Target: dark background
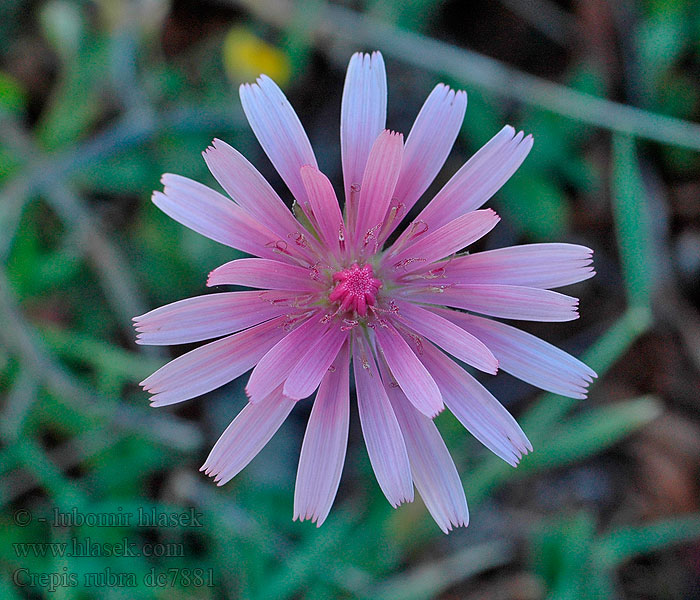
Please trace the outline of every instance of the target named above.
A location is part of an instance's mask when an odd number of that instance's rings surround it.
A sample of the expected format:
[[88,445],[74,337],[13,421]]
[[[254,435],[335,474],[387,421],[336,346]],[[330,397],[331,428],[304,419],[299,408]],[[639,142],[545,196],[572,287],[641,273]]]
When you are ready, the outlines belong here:
[[[690,599],[700,597],[700,520],[698,492],[700,353],[700,130],[700,26],[700,5],[692,0],[543,0],[296,2],[123,0],[26,2],[5,0],[0,5],[0,328],[0,565],[2,598],[245,598]],[[354,414],[348,456],[336,504],[324,527],[291,522],[296,463],[310,403],[302,401],[274,439],[240,476],[220,489],[198,471],[211,446],[245,402],[243,378],[211,394],[171,408],[151,409],[136,383],[186,348],[135,347],[130,318],[167,302],[204,293],[207,272],[238,254],[187,230],[160,213],[148,200],[163,171],[182,174],[216,186],[199,154],[216,135],[241,150],[282,193],[284,188],[244,121],[236,87],[265,71],[283,87],[308,131],[321,167],[340,188],[339,115],[345,66],[353,51],[376,49],[384,52],[389,82],[388,127],[407,133],[425,97],[439,80],[469,92],[465,126],[435,186],[445,182],[474,151],[508,122],[535,135],[535,147],[521,169],[490,203],[504,218],[483,247],[542,241],[570,241],[594,248],[598,276],[564,291],[581,298],[581,319],[572,323],[522,325],[585,360],[600,374],[587,401],[549,396],[503,373],[482,381],[517,416],[536,449],[515,471],[489,454],[447,413],[436,419],[463,478],[471,513],[470,527],[443,536],[419,501],[392,511],[374,480]],[[23,556],[16,543],[59,543],[88,537],[98,543],[179,544],[185,557],[85,557]],[[191,507],[202,513],[203,527],[60,527],[50,524],[53,511],[112,514],[119,511],[176,514]],[[72,586],[67,574],[132,573],[139,587],[125,587],[127,580],[95,587]],[[150,570],[173,575],[164,587],[142,585]],[[60,577],[52,593],[41,573]]]

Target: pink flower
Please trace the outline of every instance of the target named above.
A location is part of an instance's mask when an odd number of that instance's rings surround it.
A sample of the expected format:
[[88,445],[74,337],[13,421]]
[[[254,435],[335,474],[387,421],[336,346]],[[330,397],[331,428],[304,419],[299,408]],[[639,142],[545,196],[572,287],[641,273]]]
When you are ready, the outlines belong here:
[[460,128],[466,110],[467,94],[439,84],[428,97],[405,143],[402,134],[386,130],[386,76],[381,54],[352,56],[345,81],[341,114],[341,145],[345,200],[343,213],[331,183],[318,168],[316,158],[299,119],[278,86],[265,75],[240,90],[243,108],[258,140],[293,195],[301,216],[298,220],[255,168],[238,152],[218,139],[204,153],[205,162],[233,201],[197,182],[170,173],[163,176],[164,191],[153,194],[153,202],[171,217],[203,235],[255,256],[226,263],[210,273],[207,286],[234,285],[260,289],[198,296],[161,307],[135,319],[139,344],[171,345],[220,338],[176,358],[142,382],[154,406],[170,405],[209,392],[252,370],[246,389],[250,401],[219,439],[201,469],[222,485],[238,474],[267,443],[298,401],[316,394],[299,459],[293,517],[323,523],[338,489],[348,438],[351,361],[361,425],[369,457],[381,489],[393,507],[413,499],[413,484],[443,531],[468,523],[467,503],[457,470],[432,420],[447,405],[461,423],[489,449],[513,466],[532,446],[514,419],[480,383],[447,355],[493,375],[498,367],[540,388],[581,399],[596,373],[578,360],[542,340],[509,325],[471,313],[516,320],[565,321],[577,318],[577,299],[550,290],[592,277],[591,250],[572,244],[532,244],[471,254],[459,252],[491,230],[500,219],[493,210],[479,208],[508,180],[529,153],[533,139],[507,125],[476,153],[452,178],[391,245],[385,242],[427,189],[443,165]]

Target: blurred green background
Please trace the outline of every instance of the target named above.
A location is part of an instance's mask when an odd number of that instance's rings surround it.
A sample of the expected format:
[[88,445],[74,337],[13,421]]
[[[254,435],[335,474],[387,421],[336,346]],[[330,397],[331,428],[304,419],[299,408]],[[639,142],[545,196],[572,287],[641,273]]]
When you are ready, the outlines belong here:
[[[700,3],[692,0],[408,0],[302,1],[264,0],[1,0],[0,19],[0,594],[4,598],[180,598],[595,599],[691,599],[700,597],[700,418],[700,127],[700,43]],[[462,133],[436,187],[506,122],[535,134],[535,147],[522,168],[490,203],[504,216],[486,247],[537,241],[570,241],[594,248],[598,276],[566,291],[581,298],[581,318],[573,323],[524,326],[587,361],[601,375],[584,402],[543,394],[503,373],[482,381],[517,417],[536,448],[515,471],[489,454],[446,413],[437,420],[464,481],[473,520],[469,527],[443,536],[419,501],[393,511],[384,499],[371,473],[356,417],[351,424],[348,457],[335,507],[323,528],[291,521],[296,462],[311,402],[302,402],[269,445],[239,477],[220,489],[198,471],[212,444],[245,403],[242,380],[173,408],[151,409],[136,383],[183,349],[135,347],[130,318],[162,304],[204,292],[206,273],[237,254],[172,222],[148,201],[163,172],[176,172],[215,185],[199,154],[216,135],[241,150],[282,193],[283,187],[243,119],[236,86],[265,71],[282,85],[306,126],[323,171],[340,186],[339,115],[345,65],[354,50],[383,51],[389,78],[388,127],[407,133],[426,95],[439,80],[468,91],[469,103]],[[102,548],[128,540],[140,556],[62,556],[61,545],[88,539]],[[130,526],[57,526],[53,514],[133,514]],[[177,515],[193,508],[202,526],[139,526],[138,513]]]

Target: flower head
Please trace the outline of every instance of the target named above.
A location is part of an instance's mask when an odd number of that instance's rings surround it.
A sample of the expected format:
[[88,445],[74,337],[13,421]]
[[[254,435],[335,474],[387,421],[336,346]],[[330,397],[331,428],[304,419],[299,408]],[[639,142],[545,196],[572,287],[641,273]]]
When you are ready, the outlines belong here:
[[590,249],[570,244],[533,244],[471,254],[462,251],[497,225],[499,218],[491,209],[479,209],[511,176],[529,153],[533,139],[506,126],[477,152],[390,244],[386,243],[440,171],[462,124],[467,102],[466,94],[441,84],[429,95],[405,143],[402,135],[385,129],[386,79],[382,56],[354,54],[348,68],[341,109],[341,146],[345,203],[342,211],[331,182],[320,170],[303,127],[281,90],[267,76],[241,88],[242,106],[258,139],[304,215],[298,220],[255,168],[237,151],[217,139],[203,154],[208,167],[232,200],[192,180],[169,174],[163,176],[164,190],[153,194],[154,203],[177,221],[210,238],[254,256],[226,263],[209,273],[208,286],[235,285],[256,289],[195,297],[164,306],[135,319],[139,344],[177,344],[219,338],[175,359],[142,382],[154,406],[174,404],[211,391],[252,369],[246,388],[250,401],[221,436],[201,469],[222,485],[242,470],[275,433],[297,402],[316,393],[300,456],[293,516],[321,523],[326,519],[338,487],[347,445],[350,403],[350,364],[354,373],[360,421],[370,460],[382,491],[393,506],[412,500],[414,484],[439,526],[445,531],[468,522],[467,504],[456,468],[432,420],[446,405],[477,439],[513,466],[532,448],[526,435],[499,402],[450,356],[492,375],[500,368],[536,386],[571,397],[583,397],[595,373],[578,360],[534,336],[484,316],[537,321],[565,321],[577,318],[577,299],[550,290],[593,276]]

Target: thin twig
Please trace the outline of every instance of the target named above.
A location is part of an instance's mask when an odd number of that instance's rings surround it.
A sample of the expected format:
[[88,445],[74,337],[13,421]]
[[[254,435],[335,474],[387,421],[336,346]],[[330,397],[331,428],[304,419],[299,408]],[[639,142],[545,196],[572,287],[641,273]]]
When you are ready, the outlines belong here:
[[577,39],[579,32],[576,28],[575,18],[559,6],[550,0],[499,0],[503,5],[514,14],[527,22],[536,30],[557,44],[567,48]]
[[50,357],[17,306],[16,300],[5,275],[4,270],[0,269],[0,322],[4,324],[0,329],[0,339],[10,351],[18,355],[24,367],[30,371],[38,382],[42,382],[69,405],[89,417],[103,421],[119,430],[141,434],[173,448],[188,450],[199,447],[202,443],[202,436],[196,427],[172,415],[134,407],[124,403],[113,404],[78,383]]
[[[128,263],[117,246],[111,243],[84,202],[64,181],[70,173],[85,165],[89,158],[95,161],[108,155],[124,150],[124,142],[140,142],[159,131],[158,120],[143,112],[141,118],[129,117],[106,134],[74,150],[72,154],[57,159],[43,155],[28,135],[7,115],[0,115],[0,129],[4,140],[29,163],[29,174],[24,174],[11,184],[4,195],[9,224],[18,222],[23,202],[35,191],[43,191],[48,202],[71,232],[81,240],[98,274],[106,300],[110,304],[122,327],[132,336],[131,318],[146,311],[146,307]],[[10,242],[8,237],[0,251],[8,252]]]
[[[658,114],[591,95],[524,73],[490,57],[384,23],[337,5],[327,5],[315,15],[310,17],[309,31],[319,47],[323,47],[323,40],[342,41],[356,48],[365,47],[382,50],[387,56],[439,75],[448,74],[466,84],[474,85],[498,95],[599,127],[663,143],[700,150],[700,125],[679,119]],[[255,16],[281,29],[293,15],[294,4],[286,0],[220,0],[247,9]]]

